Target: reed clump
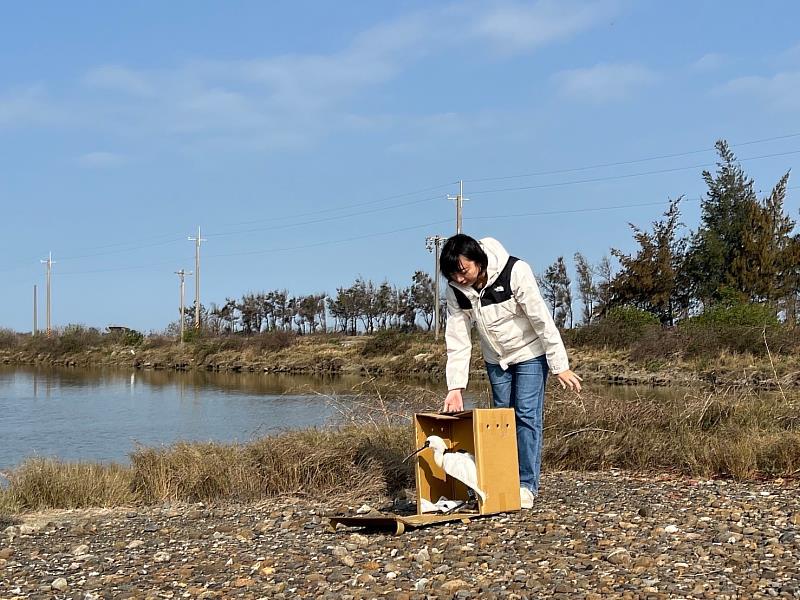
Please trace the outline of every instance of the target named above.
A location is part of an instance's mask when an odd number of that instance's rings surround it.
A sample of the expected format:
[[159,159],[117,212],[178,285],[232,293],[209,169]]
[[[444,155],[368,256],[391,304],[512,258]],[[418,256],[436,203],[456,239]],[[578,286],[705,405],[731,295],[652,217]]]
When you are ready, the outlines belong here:
[[800,473],[800,402],[779,394],[756,394],[745,390],[730,389],[686,395],[667,400],[658,400],[645,396],[624,400],[613,400],[591,393],[584,393],[580,397],[557,391],[546,406],[544,463],[551,468],[589,470],[616,468],[644,471],[667,470],[687,475],[709,477],[732,477],[736,479],[790,476]]
[[132,475],[130,468],[119,464],[76,462],[68,462],[52,459],[34,458],[25,461],[19,467],[8,474],[8,487],[0,491],[0,513],[18,510],[37,510],[51,508],[111,507],[135,503],[138,497],[131,485]]
[[[283,495],[294,495],[347,501],[391,495],[413,486],[413,465],[402,461],[414,444],[411,420],[414,413],[439,410],[440,395],[433,391],[396,384],[381,385],[369,380],[353,390],[352,394],[327,399],[338,406],[335,422],[329,428],[289,431],[243,443],[179,443],[159,448],[140,447],[132,453],[130,465],[73,463],[42,459],[28,460],[7,475],[9,486],[0,489],[0,516],[28,510],[188,501],[212,503],[229,501],[248,502]],[[796,476],[800,471],[800,403],[795,396],[756,394],[735,389],[691,394],[664,400],[646,396],[613,400],[587,391],[578,396],[552,387],[546,403],[544,469],[597,470],[616,468],[644,472],[667,472],[698,477],[729,477],[737,479]]]
[[410,443],[404,430],[387,428],[372,431],[366,436],[363,430],[350,428],[325,430],[309,429],[262,438],[246,444],[181,443],[165,448],[141,448],[132,454],[132,487],[146,504],[168,501],[194,501],[213,502],[222,500],[249,501],[288,494],[322,498],[327,497],[350,499],[381,495],[399,483],[408,484],[409,474],[399,474],[388,468],[390,457],[401,453]]

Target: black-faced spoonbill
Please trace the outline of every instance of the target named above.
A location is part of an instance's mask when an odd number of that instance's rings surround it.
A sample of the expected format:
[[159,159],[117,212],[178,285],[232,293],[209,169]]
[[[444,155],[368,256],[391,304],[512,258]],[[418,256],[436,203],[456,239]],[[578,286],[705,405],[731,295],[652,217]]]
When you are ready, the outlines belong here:
[[434,461],[438,467],[442,468],[446,474],[460,481],[475,492],[484,503],[487,495],[478,487],[477,468],[473,455],[465,451],[455,451],[449,450],[446,443],[440,436],[430,435],[421,447],[404,459],[404,462],[429,447],[433,449],[434,455]]

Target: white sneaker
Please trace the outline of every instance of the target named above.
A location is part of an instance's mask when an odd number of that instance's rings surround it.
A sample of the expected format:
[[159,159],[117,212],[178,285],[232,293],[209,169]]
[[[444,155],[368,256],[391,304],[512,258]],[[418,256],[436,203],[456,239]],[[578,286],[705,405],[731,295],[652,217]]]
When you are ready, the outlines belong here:
[[520,487],[520,493],[521,509],[529,509],[533,507],[535,496],[531,490],[525,487]]

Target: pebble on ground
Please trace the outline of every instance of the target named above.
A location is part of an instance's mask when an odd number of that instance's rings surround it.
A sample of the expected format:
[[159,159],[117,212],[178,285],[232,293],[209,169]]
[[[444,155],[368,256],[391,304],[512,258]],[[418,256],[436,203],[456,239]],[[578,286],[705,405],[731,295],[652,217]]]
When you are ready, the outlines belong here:
[[623,473],[548,473],[534,509],[410,531],[400,536],[341,528],[330,532],[325,517],[358,508],[287,498],[250,505],[168,505],[149,508],[61,511],[26,516],[0,533],[0,599],[45,598],[95,599],[108,598],[263,598],[398,599],[480,598],[649,599],[672,598],[800,598],[800,483],[794,480],[745,483],[693,480],[668,476],[647,478]]

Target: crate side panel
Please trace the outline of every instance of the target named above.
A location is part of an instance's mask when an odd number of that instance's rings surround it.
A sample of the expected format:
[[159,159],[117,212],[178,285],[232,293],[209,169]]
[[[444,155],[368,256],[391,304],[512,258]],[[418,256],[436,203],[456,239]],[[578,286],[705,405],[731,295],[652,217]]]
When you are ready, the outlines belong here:
[[476,409],[473,414],[476,461],[480,485],[487,493],[487,500],[481,507],[481,514],[520,510],[519,483],[519,472],[516,437],[516,428],[513,409]]

